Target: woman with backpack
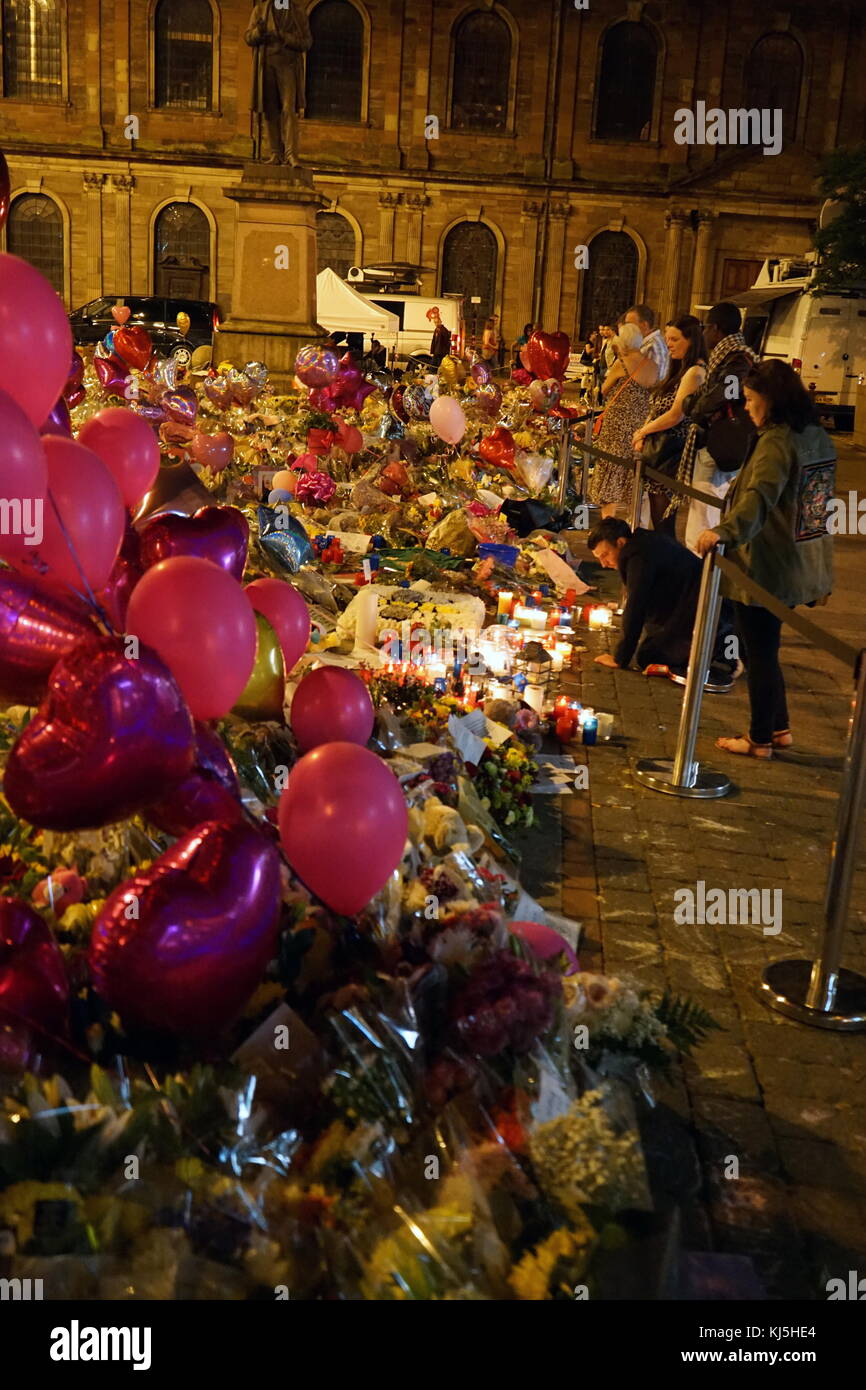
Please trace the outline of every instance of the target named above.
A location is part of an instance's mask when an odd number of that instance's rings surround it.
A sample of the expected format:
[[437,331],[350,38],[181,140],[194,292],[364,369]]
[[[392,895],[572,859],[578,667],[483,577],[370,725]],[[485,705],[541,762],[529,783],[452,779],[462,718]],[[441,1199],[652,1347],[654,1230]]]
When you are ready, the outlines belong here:
[[[721,541],[726,544],[726,557],[787,607],[824,602],[832,589],[832,542],[826,522],[829,503],[834,494],[836,453],[831,439],[817,421],[811,397],[791,365],[770,359],[754,368],[744,381],[746,408],[757,432],[750,452],[727,497],[721,524],[700,534],[694,549],[702,557]],[[763,606],[743,585],[722,575],[722,592],[733,600],[735,623],[747,672],[751,719],[748,735],[720,738],[715,746],[733,754],[770,759],[774,750],[792,745],[784,681],[779,659],[782,620]]]

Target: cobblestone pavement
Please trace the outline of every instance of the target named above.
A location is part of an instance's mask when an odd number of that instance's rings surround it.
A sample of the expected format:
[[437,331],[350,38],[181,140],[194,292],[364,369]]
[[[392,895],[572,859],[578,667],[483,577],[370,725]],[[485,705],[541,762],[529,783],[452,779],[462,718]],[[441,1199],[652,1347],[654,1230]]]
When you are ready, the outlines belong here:
[[[700,762],[726,771],[736,785],[725,799],[683,800],[646,789],[632,775],[639,757],[673,756],[682,690],[671,682],[598,667],[592,657],[614,645],[609,633],[584,633],[588,651],[576,657],[572,686],[583,703],[615,714],[615,734],[609,744],[568,750],[589,766],[589,790],[544,807],[535,845],[561,835],[562,880],[531,883],[544,903],[582,921],[581,964],[635,977],[646,986],[685,993],[706,1007],[722,1026],[659,1094],[684,1125],[683,1165],[696,1158],[701,1173],[683,1210],[685,1247],[750,1255],[771,1298],[826,1298],[825,1280],[866,1266],[866,1035],[830,1033],[783,1019],[756,999],[756,986],[766,962],[815,955],[853,681],[851,672],[787,629],[782,653],[796,746],[767,763],[728,756],[712,746],[717,735],[742,733],[748,728],[748,703],[743,681],[729,695],[705,696],[697,752]],[[782,931],[771,936],[759,925],[677,925],[674,892],[702,881],[710,888],[782,890]],[[836,541],[836,590],[829,606],[813,611],[818,623],[855,646],[866,645],[866,537],[845,538]],[[861,839],[844,964],[866,974],[866,871]],[[866,491],[866,455],[842,444],[839,488]],[[739,1159],[739,1178],[726,1178],[731,1155]],[[576,535],[575,554],[586,553]]]

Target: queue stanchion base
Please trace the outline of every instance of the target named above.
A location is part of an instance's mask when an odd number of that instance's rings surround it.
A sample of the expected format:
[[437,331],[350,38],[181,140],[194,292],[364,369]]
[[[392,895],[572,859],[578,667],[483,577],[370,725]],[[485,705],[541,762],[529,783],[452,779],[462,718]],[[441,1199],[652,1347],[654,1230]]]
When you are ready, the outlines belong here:
[[833,1031],[866,1031],[866,977],[850,970],[840,968],[834,1004],[831,1010],[825,1011],[808,1006],[806,1002],[813,966],[811,960],[789,959],[771,963],[763,972],[757,993],[762,1002],[775,1011],[807,1025]]
[[698,764],[691,785],[674,784],[673,779],[674,759],[641,759],[636,765],[635,776],[638,781],[653,790],[680,797],[700,799],[716,799],[727,795],[734,786],[726,775]]

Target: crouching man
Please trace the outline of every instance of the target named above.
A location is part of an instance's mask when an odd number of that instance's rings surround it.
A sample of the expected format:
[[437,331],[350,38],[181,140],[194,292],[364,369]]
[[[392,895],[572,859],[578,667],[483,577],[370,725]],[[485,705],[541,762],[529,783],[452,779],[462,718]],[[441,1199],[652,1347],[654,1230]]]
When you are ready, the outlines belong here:
[[[620,640],[613,655],[606,653],[594,658],[599,665],[627,669],[634,659],[645,675],[684,675],[687,669],[701,578],[701,563],[693,553],[664,533],[638,528],[634,533],[624,520],[611,516],[600,521],[589,534],[587,545],[603,568],[618,569],[626,591]],[[709,678],[726,684],[736,672],[737,660],[725,656],[726,640],[733,630],[727,604],[723,604]]]

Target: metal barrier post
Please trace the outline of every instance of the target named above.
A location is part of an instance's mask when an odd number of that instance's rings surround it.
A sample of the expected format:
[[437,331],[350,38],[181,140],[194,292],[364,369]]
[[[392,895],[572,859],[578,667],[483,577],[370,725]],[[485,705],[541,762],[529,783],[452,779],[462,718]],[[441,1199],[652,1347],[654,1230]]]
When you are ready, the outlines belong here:
[[847,923],[858,844],[858,835],[866,799],[866,650],[860,655],[847,742],[834,838],[832,842],[823,911],[824,931],[820,957],[813,962],[793,958],[772,963],[763,971],[759,995],[770,1008],[796,1020],[829,1030],[858,1031],[866,1029],[866,977],[841,967],[843,943]]
[[638,453],[634,475],[631,505],[630,527],[633,532],[640,526],[640,521],[643,496],[643,460],[641,454]]
[[643,759],[637,764],[635,775],[640,782],[654,790],[677,796],[708,799],[723,797],[733,788],[730,779],[722,773],[703,768],[694,759],[702,698],[717,629],[721,602],[719,592],[720,572],[715,563],[715,551],[709,551],[704,560],[677,741],[675,759]]
[[588,450],[592,443],[593,435],[594,412],[591,410],[586,419],[584,427],[584,443],[586,447],[582,453],[581,481],[580,496],[585,503],[587,498],[590,457]]
[[559,485],[557,501],[558,511],[564,510],[571,460],[570,454],[571,446],[571,422],[564,420],[563,425],[558,464],[559,470]]

